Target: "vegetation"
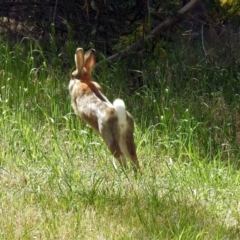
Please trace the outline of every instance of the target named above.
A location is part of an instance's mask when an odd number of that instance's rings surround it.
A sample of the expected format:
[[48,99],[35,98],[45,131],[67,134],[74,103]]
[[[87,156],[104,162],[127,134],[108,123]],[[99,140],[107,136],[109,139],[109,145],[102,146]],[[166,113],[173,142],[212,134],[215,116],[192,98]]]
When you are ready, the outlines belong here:
[[[208,27],[220,27],[223,20],[227,22],[230,18],[239,24],[237,16],[239,12],[239,3],[235,0],[211,0],[207,1],[195,0],[177,0],[165,1],[133,0],[129,1],[113,0],[103,1],[105,0],[71,0],[67,1],[63,0],[57,0],[53,1],[45,0],[36,0],[32,1],[24,0],[11,1],[7,0],[2,0],[0,4],[0,32],[5,32],[11,41],[15,41],[27,37],[31,37],[40,43],[43,50],[48,51],[65,52],[70,43],[83,46],[87,48],[93,47],[107,55],[114,54],[116,50],[123,49],[147,35],[160,24],[166,20],[178,18],[185,22],[185,26],[181,26],[182,29],[177,28],[172,28],[171,34],[177,30],[187,31],[199,31],[199,25],[203,24]],[[199,3],[197,8],[193,13],[188,15],[179,11],[182,7],[191,2]],[[164,37],[166,38],[165,32],[163,31],[150,35],[157,35],[158,41]]]
[[231,15],[239,15],[240,13],[240,3],[236,0],[220,0],[220,3],[223,8],[228,10],[228,13]]
[[[194,26],[189,32],[190,19],[184,21],[155,39],[147,38],[140,52],[129,52],[128,57],[113,64],[106,61],[106,56],[121,50],[142,36],[141,31],[148,28],[151,21],[140,14],[133,26],[126,21],[127,26],[132,28],[128,35],[120,34],[110,41],[107,48],[99,46],[96,50],[98,64],[94,72],[94,79],[100,83],[109,99],[113,100],[117,97],[123,98],[135,121],[135,139],[139,160],[144,173],[135,178],[131,168],[123,171],[115,161],[100,138],[72,112],[67,88],[70,74],[74,65],[73,57],[76,47],[90,47],[89,39],[76,40],[73,33],[73,27],[68,24],[67,40],[63,45],[55,28],[50,23],[49,38],[45,41],[17,34],[17,38],[2,34],[0,41],[0,215],[0,239],[159,239],[239,239],[240,229],[239,189],[240,129],[240,73],[239,37],[234,26],[219,24],[221,13],[212,7],[211,15],[204,7],[204,25],[198,11],[194,16]],[[159,5],[157,9],[166,15],[180,6],[180,2],[169,0],[163,8]],[[82,29],[98,26],[100,32],[102,22],[92,24],[90,11],[88,27],[81,25]],[[60,0],[54,3],[48,10],[54,11],[55,3],[63,4]],[[96,1],[91,1],[91,9],[97,8]],[[75,1],[69,1],[69,8],[75,7]],[[34,1],[36,7],[46,1]],[[124,6],[133,9],[135,2],[129,1],[132,5]],[[23,6],[24,1],[16,1],[18,6]],[[136,12],[130,12],[130,17],[135,16]],[[10,3],[4,0],[0,6]],[[47,20],[39,23],[49,25]],[[110,7],[113,1],[107,1]],[[94,35],[87,35],[92,40]],[[56,13],[55,26],[58,18]],[[138,22],[144,20],[145,24]]]
[[[144,174],[135,180],[131,170],[123,172],[118,166],[99,137],[73,114],[67,90],[70,69],[63,71],[61,61],[53,55],[47,56],[37,44],[27,38],[12,47],[2,38],[0,46],[0,79],[1,85],[0,106],[1,110],[0,133],[1,137],[0,150],[1,221],[0,226],[1,239],[82,239],[237,239],[239,235],[239,197],[240,191],[238,187],[240,175],[238,171],[239,161],[239,75],[234,65],[230,68],[225,68],[206,62],[201,63],[201,53],[196,54],[196,49],[186,51],[182,48],[170,46],[168,58],[159,60],[159,56],[153,58],[146,56],[142,87],[129,90],[131,79],[126,61],[107,66],[102,56],[98,55],[98,60],[102,61],[95,71],[95,77],[102,85],[109,99],[119,96],[125,99],[127,105],[135,120],[136,126],[135,136],[139,158]],[[52,59],[51,65],[48,64],[47,58]],[[74,49],[68,54],[73,56]],[[72,56],[69,61],[74,65]]]

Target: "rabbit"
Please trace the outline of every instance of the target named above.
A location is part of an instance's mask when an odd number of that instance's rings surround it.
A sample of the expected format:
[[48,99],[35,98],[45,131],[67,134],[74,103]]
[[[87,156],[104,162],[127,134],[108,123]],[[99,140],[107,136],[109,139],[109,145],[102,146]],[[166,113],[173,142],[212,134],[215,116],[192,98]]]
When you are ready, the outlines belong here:
[[117,98],[112,104],[103,93],[101,86],[92,80],[91,73],[95,63],[95,50],[93,49],[88,50],[85,54],[82,48],[77,48],[75,55],[76,70],[72,74],[68,89],[71,97],[71,104],[74,112],[96,131],[104,140],[113,156],[115,157],[123,168],[127,168],[126,158],[131,159],[135,174],[140,170],[139,162],[137,157],[133,134],[134,130],[134,123],[131,114],[127,111],[123,100]]

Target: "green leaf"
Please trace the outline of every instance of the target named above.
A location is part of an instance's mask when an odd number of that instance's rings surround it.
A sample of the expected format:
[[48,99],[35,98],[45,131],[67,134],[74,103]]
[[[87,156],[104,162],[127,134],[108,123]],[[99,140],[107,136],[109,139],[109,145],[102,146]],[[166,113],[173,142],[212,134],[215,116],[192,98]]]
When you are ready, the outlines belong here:
[[98,11],[97,5],[96,4],[94,0],[91,1],[91,6],[93,10]]

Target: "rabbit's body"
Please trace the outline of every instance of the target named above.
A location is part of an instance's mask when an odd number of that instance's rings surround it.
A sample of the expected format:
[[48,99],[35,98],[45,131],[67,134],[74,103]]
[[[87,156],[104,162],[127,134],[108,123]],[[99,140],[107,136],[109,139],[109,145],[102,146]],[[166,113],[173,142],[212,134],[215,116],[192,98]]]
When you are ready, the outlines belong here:
[[112,153],[125,168],[126,166],[126,157],[131,159],[135,170],[139,169],[139,165],[136,152],[133,135],[134,127],[133,119],[129,112],[127,112],[123,100],[117,99],[112,103],[105,97],[99,84],[95,82],[91,81],[91,72],[92,68],[95,63],[95,55],[93,49],[84,54],[82,49],[77,49],[75,58],[77,70],[73,72],[69,85],[69,91],[71,96],[72,104],[75,113],[91,126],[104,140]]

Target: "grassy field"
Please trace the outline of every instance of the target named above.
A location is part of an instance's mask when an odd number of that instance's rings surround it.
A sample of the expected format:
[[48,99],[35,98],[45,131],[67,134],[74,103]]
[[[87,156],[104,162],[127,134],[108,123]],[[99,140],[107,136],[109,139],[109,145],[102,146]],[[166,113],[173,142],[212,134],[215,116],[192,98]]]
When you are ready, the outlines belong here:
[[[131,169],[122,171],[108,151],[105,145],[99,137],[72,113],[67,88],[71,67],[64,67],[61,57],[41,53],[40,47],[27,41],[11,47],[3,40],[0,45],[0,176],[0,239],[8,239],[171,239],[240,239],[240,219],[239,126],[239,97],[238,92],[240,75],[233,71],[207,65],[189,64],[184,60],[178,58],[184,54],[172,55],[168,63],[155,60],[147,63],[146,70],[143,74],[144,85],[130,94],[128,90],[128,68],[121,63],[111,66],[103,66],[97,69],[95,78],[102,86],[111,101],[116,97],[123,97],[135,120],[135,139],[140,163],[144,174],[135,179]],[[66,65],[74,66],[73,56]]]

